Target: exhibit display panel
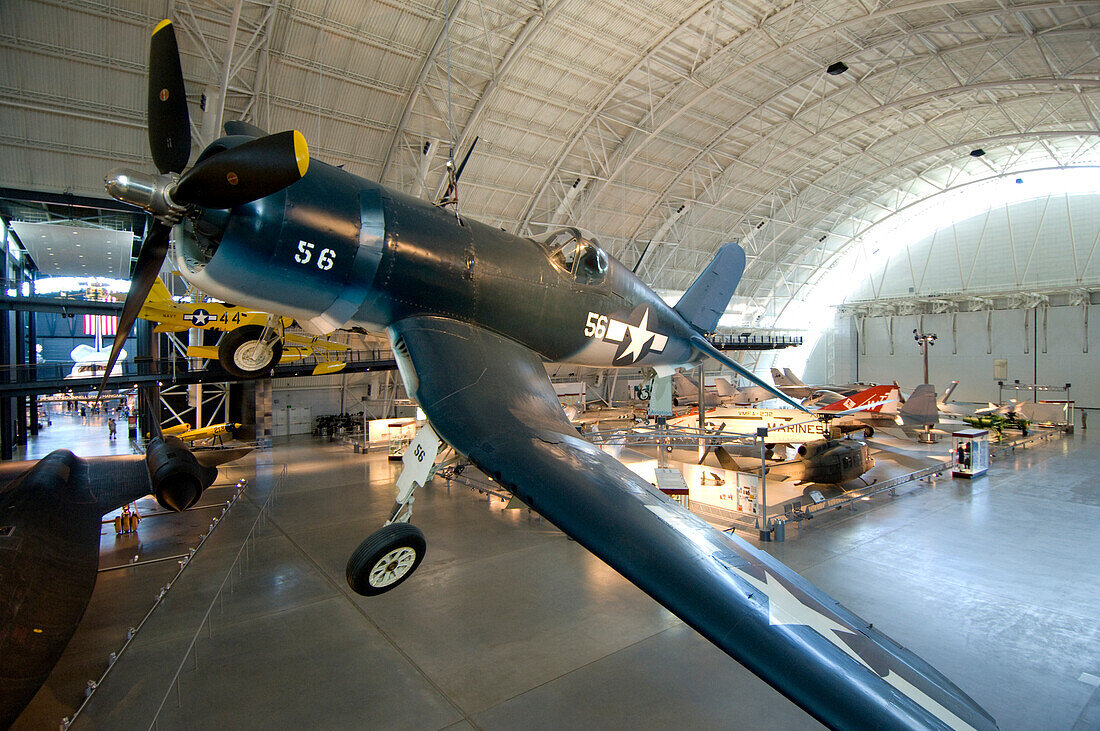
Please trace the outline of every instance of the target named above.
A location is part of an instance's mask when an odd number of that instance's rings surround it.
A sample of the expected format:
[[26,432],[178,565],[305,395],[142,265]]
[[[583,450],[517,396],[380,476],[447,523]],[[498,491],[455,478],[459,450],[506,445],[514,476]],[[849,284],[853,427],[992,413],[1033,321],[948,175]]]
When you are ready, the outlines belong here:
[[968,478],[978,477],[986,473],[989,466],[989,431],[982,429],[965,429],[957,431],[952,434],[954,441],[954,457],[956,465],[952,472],[952,476]]

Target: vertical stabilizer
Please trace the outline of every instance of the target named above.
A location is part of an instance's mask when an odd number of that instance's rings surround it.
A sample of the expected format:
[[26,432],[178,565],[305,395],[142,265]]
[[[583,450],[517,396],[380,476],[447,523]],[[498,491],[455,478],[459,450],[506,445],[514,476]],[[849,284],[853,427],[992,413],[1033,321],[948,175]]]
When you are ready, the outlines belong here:
[[939,423],[935,387],[929,384],[922,384],[917,386],[909,397],[899,409],[898,413],[902,426],[933,426]]
[[724,312],[744,272],[746,260],[744,251],[737,243],[727,243],[720,248],[716,256],[684,294],[673,309],[697,330],[704,333],[713,332],[716,328],[720,317]]
[[719,377],[715,379],[715,386],[720,398],[725,399],[736,397],[738,393],[738,389],[731,384],[727,379]]
[[784,374],[786,378],[791,385],[800,386],[806,386],[806,384],[797,377],[790,368],[784,368]]

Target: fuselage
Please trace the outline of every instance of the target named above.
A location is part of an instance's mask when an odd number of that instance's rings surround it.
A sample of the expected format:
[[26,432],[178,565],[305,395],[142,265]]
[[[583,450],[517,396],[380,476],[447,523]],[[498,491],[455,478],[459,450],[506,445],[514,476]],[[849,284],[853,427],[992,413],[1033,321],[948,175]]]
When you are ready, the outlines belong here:
[[[799,444],[828,438],[829,430],[825,420],[816,418],[794,409],[768,409],[729,407],[719,407],[705,410],[704,421],[708,429],[722,428],[725,433],[755,436],[758,428],[765,427],[769,430],[766,439],[769,444]],[[672,425],[693,427],[698,425],[698,410],[669,420]]]
[[[357,327],[376,333],[409,316],[437,315],[485,327],[529,347],[546,360],[602,367],[626,367],[687,364],[693,357],[688,341],[697,332],[625,267],[577,229],[564,230],[544,241],[517,236],[440,208],[315,160],[304,178],[279,193],[227,211],[205,211],[195,220],[186,219],[174,229],[177,263],[184,278],[214,297],[258,309],[288,315],[315,332]],[[236,138],[224,138],[216,144],[239,144]]]

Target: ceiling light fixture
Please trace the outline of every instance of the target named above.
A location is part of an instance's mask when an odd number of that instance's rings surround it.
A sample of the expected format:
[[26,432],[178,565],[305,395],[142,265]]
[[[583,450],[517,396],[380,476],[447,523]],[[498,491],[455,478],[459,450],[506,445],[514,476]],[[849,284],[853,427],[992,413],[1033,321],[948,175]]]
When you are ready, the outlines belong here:
[[826,70],[829,75],[837,76],[843,74],[848,70],[848,66],[843,61],[838,61],[828,66]]
[[981,148],[976,148],[971,150],[969,154],[971,157],[978,158],[983,156],[987,153]]

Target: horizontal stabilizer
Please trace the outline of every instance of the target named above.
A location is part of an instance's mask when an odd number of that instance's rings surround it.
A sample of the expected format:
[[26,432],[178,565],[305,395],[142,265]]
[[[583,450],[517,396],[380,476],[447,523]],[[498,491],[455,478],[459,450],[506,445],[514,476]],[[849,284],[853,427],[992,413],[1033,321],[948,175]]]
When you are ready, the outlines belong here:
[[680,299],[674,309],[699,332],[713,332],[716,328],[720,317],[724,312],[744,272],[746,261],[745,251],[737,243],[727,243],[720,248],[716,256]]

